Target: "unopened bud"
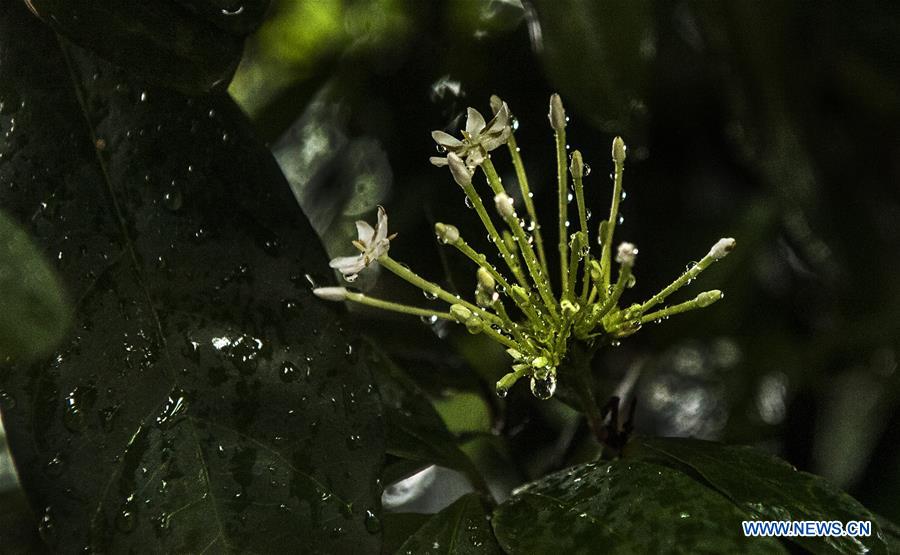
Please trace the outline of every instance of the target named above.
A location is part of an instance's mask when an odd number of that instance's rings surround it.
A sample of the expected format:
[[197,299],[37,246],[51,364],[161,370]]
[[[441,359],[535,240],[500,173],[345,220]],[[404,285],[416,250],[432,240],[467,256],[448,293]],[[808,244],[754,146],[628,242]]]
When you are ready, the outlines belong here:
[[464,323],[474,315],[471,310],[460,304],[453,304],[450,308],[450,312],[456,321],[460,323]]
[[496,284],[494,277],[483,267],[479,267],[476,273],[476,277],[478,282],[478,286],[489,291],[494,291]]
[[342,301],[346,300],[349,292],[345,287],[319,287],[314,289],[313,290],[313,294],[322,299],[332,301]]
[[699,294],[695,299],[695,301],[699,307],[704,308],[709,306],[723,298],[724,294],[719,290],[711,290]]
[[633,243],[624,242],[619,245],[615,260],[616,262],[624,265],[633,266],[638,250]]
[[448,165],[454,180],[462,187],[468,187],[472,182],[471,180],[472,176],[464,161],[455,153],[451,152],[447,156]]
[[564,108],[560,96],[557,94],[553,94],[550,99],[550,107],[548,116],[551,126],[555,131],[559,132],[564,130],[566,126],[566,117]]
[[732,238],[722,238],[715,244],[711,248],[707,256],[711,257],[715,260],[719,260],[727,256],[734,248],[737,242]]
[[515,360],[522,360],[525,356],[519,351],[516,349],[510,348],[505,351]]
[[459,230],[455,226],[439,222],[435,224],[435,233],[440,241],[445,244],[455,244],[460,238]]
[[618,136],[614,138],[612,145],[612,160],[618,164],[622,164],[626,158],[626,152],[627,148],[622,138]]
[[578,179],[583,178],[584,174],[584,165],[581,152],[577,150],[572,154],[569,169],[572,176]]
[[602,220],[599,224],[597,241],[599,245],[603,245],[608,242],[609,220]]
[[518,285],[515,285],[510,288],[510,294],[517,305],[524,306],[530,304],[530,299],[526,290],[522,287]]
[[484,322],[478,315],[473,315],[465,321],[465,325],[467,330],[470,334],[478,334],[482,332],[484,328]]
[[537,369],[546,367],[549,363],[548,359],[544,356],[540,356],[533,359],[532,363],[532,367]]
[[496,208],[499,214],[505,219],[510,219],[515,217],[515,210],[513,206],[513,199],[505,193],[501,192],[494,197]]

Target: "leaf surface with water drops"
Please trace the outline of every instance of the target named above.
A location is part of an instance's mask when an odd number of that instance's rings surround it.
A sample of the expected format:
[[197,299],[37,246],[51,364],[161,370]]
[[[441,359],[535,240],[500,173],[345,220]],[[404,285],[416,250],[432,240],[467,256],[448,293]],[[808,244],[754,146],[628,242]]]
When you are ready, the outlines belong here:
[[478,494],[471,493],[463,496],[446,508],[430,517],[417,531],[406,540],[396,552],[398,555],[407,553],[429,555],[478,555],[503,553],[492,532],[490,522],[483,503]]
[[241,56],[244,37],[259,24],[269,4],[268,0],[186,0],[155,2],[136,2],[132,0],[107,0],[100,2],[85,0],[26,0],[34,12],[61,34],[83,47],[124,68],[135,76],[188,93],[206,92],[216,86],[226,85],[233,75]]
[[888,553],[887,548],[875,516],[853,498],[818,476],[799,471],[783,460],[747,446],[729,446],[714,442],[682,438],[638,438],[626,450],[631,457],[647,459],[695,473],[716,490],[733,501],[740,509],[760,520],[818,520],[847,522],[851,520],[867,520],[873,523],[872,537],[799,537],[791,539],[814,553]]
[[747,539],[742,535],[741,522],[750,518],[726,498],[678,471],[662,466],[639,461],[620,461],[582,464],[544,477],[521,488],[494,511],[493,526],[499,542],[507,552],[539,554],[655,553],[785,553],[784,547],[771,538]]
[[0,387],[16,397],[15,407],[3,406],[4,423],[23,486],[41,520],[41,535],[55,551],[140,552],[151,546],[166,552],[302,552],[314,549],[329,553],[378,551],[381,529],[369,524],[381,514],[377,480],[384,457],[380,404],[366,364],[350,346],[340,306],[323,303],[311,294],[309,282],[332,276],[323,249],[272,158],[228,97],[217,95],[196,99],[131,80],[123,71],[55,36],[17,1],[0,1],[0,93],[17,125],[0,143],[0,202],[51,258],[76,307],[71,335],[54,356],[35,364],[0,368]]

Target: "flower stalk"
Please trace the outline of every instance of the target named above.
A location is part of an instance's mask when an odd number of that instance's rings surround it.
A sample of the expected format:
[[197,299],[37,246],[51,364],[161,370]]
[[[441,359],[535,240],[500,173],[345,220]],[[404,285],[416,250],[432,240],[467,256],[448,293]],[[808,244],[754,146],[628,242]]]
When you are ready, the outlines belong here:
[[[379,206],[376,226],[357,221],[358,239],[352,243],[361,254],[333,259],[330,265],[352,282],[358,273],[376,262],[403,280],[449,306],[445,311],[422,308],[374,298],[342,287],[320,287],[312,291],[323,300],[352,302],[375,308],[459,323],[470,333],[483,335],[503,346],[512,360],[511,369],[496,382],[496,391],[503,397],[519,379],[529,378],[531,392],[541,400],[554,396],[559,369],[573,372],[572,382],[588,388],[590,358],[599,346],[632,335],[648,322],[657,322],[688,311],[707,307],[723,298],[721,290],[706,291],[685,302],[652,310],[699,276],[710,265],[726,256],[735,246],[734,238],[721,238],[702,259],[645,302],[619,306],[624,293],[635,284],[634,271],[638,249],[626,241],[612,251],[623,192],[623,174],[627,148],[619,136],[612,141],[613,187],[609,216],[598,225],[596,240],[600,247],[599,256],[593,256],[584,189],[590,170],[577,149],[567,163],[565,110],[559,95],[552,95],[548,117],[555,136],[560,284],[554,292],[532,195],[506,103],[496,97],[490,98],[494,118],[488,121],[472,107],[460,138],[439,130],[431,134],[446,156],[430,158],[434,166],[448,166],[452,178],[462,189],[506,266],[500,270],[464,240],[458,227],[444,223],[435,223],[435,233],[440,244],[452,246],[477,267],[473,303],[422,277],[387,254],[395,235],[388,235],[386,212]],[[526,227],[499,176],[489,153],[507,145],[530,224]],[[509,229],[499,232],[471,178],[479,169],[485,177],[496,211]],[[569,234],[568,210],[570,178],[578,212],[578,230]],[[582,396],[591,406],[582,407],[598,427],[600,417],[591,390]],[[616,280],[612,282],[612,263],[619,265]],[[510,313],[506,303],[517,309]]]

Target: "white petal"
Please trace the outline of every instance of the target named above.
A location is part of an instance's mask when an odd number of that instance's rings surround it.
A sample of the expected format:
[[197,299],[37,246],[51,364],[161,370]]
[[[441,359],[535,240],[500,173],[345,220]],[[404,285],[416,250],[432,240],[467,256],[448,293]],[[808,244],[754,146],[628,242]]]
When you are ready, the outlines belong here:
[[388,234],[388,218],[385,209],[379,205],[378,208],[378,213],[376,225],[376,232],[374,238],[374,243],[376,246],[385,241]]
[[434,166],[441,167],[448,165],[448,161],[446,157],[430,157],[429,160]]
[[504,128],[509,127],[510,120],[510,116],[508,108],[505,102],[503,102],[498,111],[491,121],[486,125],[485,132],[490,133],[501,132]]
[[356,256],[339,257],[332,259],[329,263],[330,267],[339,271],[346,276],[350,274],[356,274],[366,267],[364,254],[361,254]]
[[447,148],[453,149],[462,146],[462,141],[443,131],[436,130],[431,132],[431,135],[434,141],[438,144]]
[[469,150],[466,159],[466,164],[468,167],[473,169],[478,166],[481,165],[484,160],[484,157],[481,151],[481,147],[476,147]]
[[467,111],[466,132],[474,137],[480,133],[485,128],[485,121],[480,112],[470,107]]
[[371,243],[375,235],[375,229],[371,225],[364,221],[359,220],[355,222],[356,224],[358,236],[358,240],[362,243],[367,246]]

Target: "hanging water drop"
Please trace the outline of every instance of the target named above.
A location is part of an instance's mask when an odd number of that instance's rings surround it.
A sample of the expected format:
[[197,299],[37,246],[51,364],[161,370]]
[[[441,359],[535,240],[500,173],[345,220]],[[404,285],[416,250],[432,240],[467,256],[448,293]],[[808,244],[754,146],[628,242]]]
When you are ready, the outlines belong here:
[[583,163],[583,177],[587,177],[589,176],[591,172],[591,168],[589,164],[585,163]]
[[422,291],[424,297],[428,300],[436,300],[438,296],[436,293],[430,292],[426,290]]
[[438,316],[431,314],[433,315],[424,315],[420,317],[420,320],[424,323],[428,325],[432,325],[436,324],[438,320]]
[[551,371],[542,376],[532,375],[530,382],[530,387],[532,392],[535,397],[541,400],[548,400],[554,395],[557,384],[556,373]]
[[470,209],[474,209],[474,205],[470,197],[466,195],[465,200],[465,206]]

